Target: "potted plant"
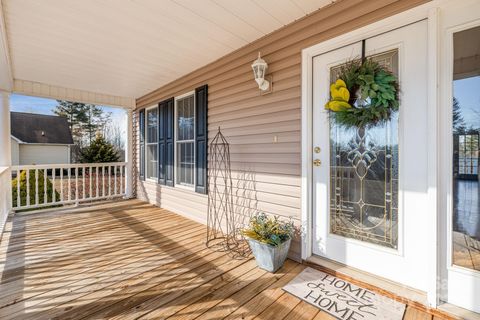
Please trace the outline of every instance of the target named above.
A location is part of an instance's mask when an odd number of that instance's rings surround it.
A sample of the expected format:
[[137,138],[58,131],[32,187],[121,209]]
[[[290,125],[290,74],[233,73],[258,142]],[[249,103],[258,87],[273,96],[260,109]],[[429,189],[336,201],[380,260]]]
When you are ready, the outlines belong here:
[[258,213],[250,219],[249,227],[242,230],[242,234],[246,237],[248,241],[253,254],[259,267],[270,272],[276,272],[283,264],[287,256],[294,231],[294,225],[292,221],[287,222],[281,221],[276,217],[269,217],[264,213]]

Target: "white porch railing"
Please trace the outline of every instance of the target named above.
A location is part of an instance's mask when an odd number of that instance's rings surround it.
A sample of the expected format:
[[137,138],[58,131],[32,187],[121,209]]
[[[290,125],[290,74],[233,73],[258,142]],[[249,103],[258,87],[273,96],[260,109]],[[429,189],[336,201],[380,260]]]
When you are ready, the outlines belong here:
[[11,166],[12,190],[12,209],[17,210],[50,207],[68,204],[77,204],[82,202],[126,196],[126,188],[127,162],[117,162],[114,163],[57,164],[41,165],[31,165]]

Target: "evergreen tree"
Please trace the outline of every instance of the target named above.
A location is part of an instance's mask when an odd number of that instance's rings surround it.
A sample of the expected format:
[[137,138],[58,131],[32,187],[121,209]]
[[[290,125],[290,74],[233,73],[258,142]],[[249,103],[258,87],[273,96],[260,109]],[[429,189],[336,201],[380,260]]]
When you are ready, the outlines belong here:
[[84,142],[91,143],[95,136],[95,133],[102,130],[108,122],[111,116],[111,113],[106,113],[99,107],[95,105],[61,100],[57,100],[58,104],[53,111],[56,114],[60,116],[66,117],[75,143],[81,147],[86,143]]
[[101,134],[97,134],[96,138],[91,142],[89,146],[82,149],[80,153],[80,162],[85,163],[93,163],[116,162],[120,159],[117,151],[113,145],[105,140]]
[[466,130],[466,124],[463,118],[460,105],[458,100],[454,97],[453,100],[453,126],[454,132],[458,134],[460,133],[464,133]]
[[90,104],[85,105],[86,111],[86,120],[82,127],[87,132],[88,136],[88,141],[90,145],[95,136],[95,133],[99,131],[103,131],[106,125],[109,121],[112,113],[105,113],[100,107]]
[[57,100],[58,104],[53,111],[56,114],[63,117],[66,117],[75,143],[80,145],[83,137],[82,130],[83,125],[87,120],[87,115],[86,113],[87,109],[84,103],[80,103],[61,100]]

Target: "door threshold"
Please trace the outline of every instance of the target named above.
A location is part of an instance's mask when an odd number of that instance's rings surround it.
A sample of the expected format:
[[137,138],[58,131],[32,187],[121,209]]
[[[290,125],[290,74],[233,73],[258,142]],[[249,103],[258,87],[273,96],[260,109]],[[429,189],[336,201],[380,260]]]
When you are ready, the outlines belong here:
[[[311,256],[302,262],[307,265],[333,275],[339,278],[343,279],[372,291],[388,297],[434,315],[449,319],[463,319],[454,313],[447,310],[435,309],[428,306],[427,293],[401,284],[346,265],[340,263],[320,256]],[[480,320],[477,318],[471,318],[475,320]]]
[[444,303],[440,305],[439,304],[438,309],[444,311],[461,319],[470,320],[480,320],[480,314],[472,311],[467,310],[457,306],[448,303]]

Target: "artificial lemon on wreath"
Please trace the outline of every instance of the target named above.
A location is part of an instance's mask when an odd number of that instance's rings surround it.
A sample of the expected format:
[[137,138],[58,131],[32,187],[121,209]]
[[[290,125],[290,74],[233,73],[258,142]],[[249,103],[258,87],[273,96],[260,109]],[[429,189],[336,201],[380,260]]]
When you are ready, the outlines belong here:
[[348,103],[350,97],[350,93],[346,86],[345,82],[339,78],[336,82],[331,84],[330,89],[330,93],[332,98],[333,99],[326,103],[325,108],[326,109],[336,112],[348,109],[353,107]]
[[[391,119],[392,114],[399,111],[399,100],[398,96],[399,88],[398,79],[390,70],[371,59],[358,59],[349,61],[342,66],[337,80],[329,86],[331,98],[324,108],[330,111],[330,116],[335,122],[335,124],[346,128],[366,128],[384,124]],[[351,94],[356,95],[351,97]]]

